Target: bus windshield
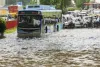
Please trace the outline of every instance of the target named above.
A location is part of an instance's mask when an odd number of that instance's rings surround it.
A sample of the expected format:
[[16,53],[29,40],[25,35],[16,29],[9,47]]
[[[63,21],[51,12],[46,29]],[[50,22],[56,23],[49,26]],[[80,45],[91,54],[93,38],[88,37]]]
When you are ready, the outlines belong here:
[[39,28],[41,23],[40,22],[42,18],[42,16],[36,15],[31,15],[33,16],[29,15],[20,15],[18,18],[19,21],[18,26],[24,28]]

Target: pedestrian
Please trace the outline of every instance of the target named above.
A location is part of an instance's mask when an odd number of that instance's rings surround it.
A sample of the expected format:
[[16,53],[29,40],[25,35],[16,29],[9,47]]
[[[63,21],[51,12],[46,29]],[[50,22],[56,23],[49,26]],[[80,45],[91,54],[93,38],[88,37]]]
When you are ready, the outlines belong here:
[[98,15],[96,22],[96,27],[98,28],[100,24],[100,17]]

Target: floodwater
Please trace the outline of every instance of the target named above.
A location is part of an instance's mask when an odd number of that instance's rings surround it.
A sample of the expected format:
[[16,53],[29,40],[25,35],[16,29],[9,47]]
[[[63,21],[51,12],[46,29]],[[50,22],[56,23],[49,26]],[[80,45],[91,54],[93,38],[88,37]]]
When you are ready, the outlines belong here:
[[0,40],[0,67],[100,67],[100,29],[86,29],[82,28],[84,29],[68,29],[62,30],[58,32],[46,34],[43,36],[39,38],[33,38],[29,39],[29,38],[24,39],[20,38],[17,37],[17,33],[16,32],[9,34],[5,34],[6,38]]

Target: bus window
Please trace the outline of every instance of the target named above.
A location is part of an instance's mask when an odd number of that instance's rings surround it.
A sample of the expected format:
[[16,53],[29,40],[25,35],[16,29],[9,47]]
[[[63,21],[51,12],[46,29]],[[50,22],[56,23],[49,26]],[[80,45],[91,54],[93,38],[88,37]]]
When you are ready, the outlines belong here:
[[19,24],[17,24],[21,26],[24,27],[22,26],[27,27],[34,27],[37,28],[35,27],[40,27],[40,24],[41,16],[32,16],[28,15],[30,16],[21,15],[20,17],[19,15]]

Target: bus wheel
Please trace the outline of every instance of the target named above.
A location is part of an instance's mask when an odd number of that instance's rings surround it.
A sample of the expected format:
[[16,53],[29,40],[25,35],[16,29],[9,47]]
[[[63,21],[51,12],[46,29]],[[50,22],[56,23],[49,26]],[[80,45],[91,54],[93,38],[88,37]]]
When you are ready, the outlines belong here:
[[45,28],[45,33],[49,32],[48,31],[47,25]]
[[59,26],[57,24],[57,31],[59,31]]

